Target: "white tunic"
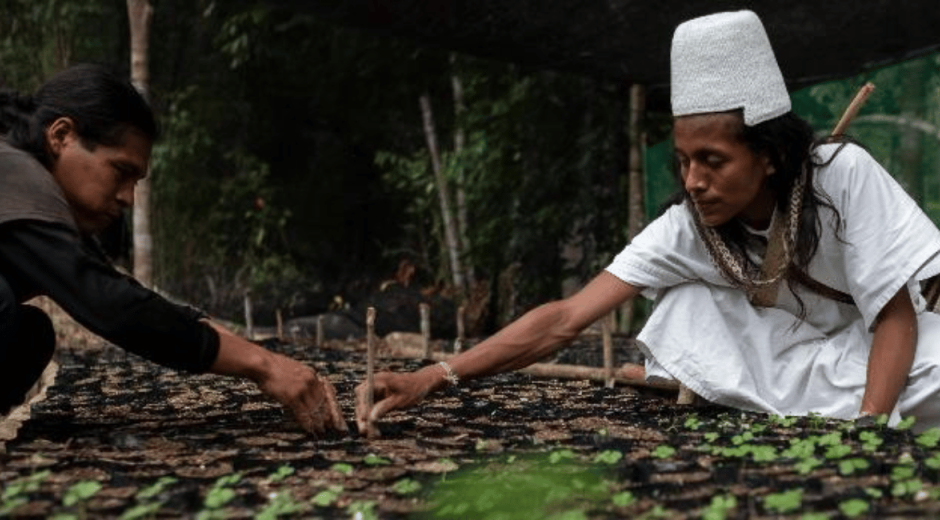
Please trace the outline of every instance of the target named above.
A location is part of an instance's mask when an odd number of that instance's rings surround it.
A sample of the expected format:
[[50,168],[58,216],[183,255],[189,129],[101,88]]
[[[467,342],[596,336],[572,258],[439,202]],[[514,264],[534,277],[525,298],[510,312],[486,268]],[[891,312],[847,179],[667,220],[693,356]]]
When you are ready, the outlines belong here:
[[[674,206],[653,222],[615,258],[607,270],[627,283],[647,289],[643,293],[657,302],[638,339],[647,355],[647,377],[675,378],[709,401],[730,406],[785,415],[805,415],[812,412],[835,418],[854,418],[858,414],[865,385],[873,323],[882,308],[906,283],[918,314],[918,345],[908,384],[893,415],[916,415],[918,429],[940,425],[940,314],[925,312],[918,282],[940,272],[940,231],[896,182],[863,148],[848,144],[830,164],[816,170],[815,187],[828,196],[842,218],[842,229],[837,239],[831,210],[820,209],[822,228],[819,247],[809,267],[810,277],[851,295],[857,305],[842,304],[799,286],[797,290],[805,306],[805,321],[799,321],[799,305],[785,283],[781,283],[775,307],[754,308],[744,292],[729,285],[711,261],[685,205]],[[838,145],[823,145],[816,153],[828,159]]]

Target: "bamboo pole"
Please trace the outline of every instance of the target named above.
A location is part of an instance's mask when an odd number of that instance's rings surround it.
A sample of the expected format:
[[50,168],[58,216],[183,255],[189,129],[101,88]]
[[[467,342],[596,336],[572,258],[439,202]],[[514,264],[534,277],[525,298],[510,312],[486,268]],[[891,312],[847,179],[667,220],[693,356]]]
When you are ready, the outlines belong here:
[[613,313],[603,316],[601,325],[602,331],[602,340],[603,350],[604,368],[607,375],[605,385],[609,388],[613,388],[615,383],[614,376],[614,367],[612,337],[612,329],[614,317]]
[[254,331],[253,318],[252,303],[250,293],[247,289],[244,293],[244,314],[246,326],[246,338],[251,341],[254,337]]
[[283,342],[284,340],[283,320],[281,310],[277,308],[276,312],[277,338],[279,342]]
[[[630,108],[629,116],[628,195],[628,223],[627,228],[628,240],[632,241],[642,230],[645,224],[645,204],[644,200],[645,182],[644,161],[643,161],[645,137],[644,126],[644,118],[646,111],[646,88],[640,84],[632,84],[629,90]],[[634,299],[629,299],[620,306],[620,322],[618,328],[620,332],[629,333],[632,327],[634,316]]]
[[457,337],[454,344],[454,354],[459,354],[462,350],[463,344],[465,340],[465,306],[460,305],[457,310],[456,319]]
[[690,405],[695,403],[696,398],[696,394],[690,389],[681,383],[678,388],[679,392],[677,400],[677,404],[682,405]]
[[430,305],[423,302],[419,304],[421,334],[423,339],[424,357],[426,359],[431,359],[430,322]]
[[875,87],[873,83],[869,82],[862,86],[832,131],[831,136],[836,137],[843,135],[851,122],[873,91]]
[[[368,307],[366,315],[367,341],[367,409],[371,413],[374,403],[374,380],[376,353],[375,322],[375,316],[376,312],[374,307]],[[370,439],[374,438],[378,436],[378,430],[368,421],[369,424],[367,428],[366,437]]]
[[323,347],[324,341],[324,333],[323,316],[318,314],[316,321],[316,346],[319,348]]

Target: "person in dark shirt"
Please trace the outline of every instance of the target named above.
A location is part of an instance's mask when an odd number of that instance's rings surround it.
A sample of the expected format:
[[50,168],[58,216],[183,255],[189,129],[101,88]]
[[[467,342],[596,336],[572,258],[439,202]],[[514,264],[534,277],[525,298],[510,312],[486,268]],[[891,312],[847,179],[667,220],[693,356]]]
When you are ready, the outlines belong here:
[[302,427],[313,434],[347,430],[332,384],[305,364],[270,351],[226,331],[201,311],[171,302],[113,268],[93,238],[133,204],[135,184],[146,175],[151,148],[159,132],[150,106],[130,83],[100,66],[79,64],[52,76],[33,96],[23,96],[8,90],[0,90],[0,351],[0,416],[22,402],[49,362],[56,344],[52,322],[42,310],[23,302],[45,294],[88,329],[120,347],[167,367],[195,373],[207,372],[249,378],[262,390],[288,408]]

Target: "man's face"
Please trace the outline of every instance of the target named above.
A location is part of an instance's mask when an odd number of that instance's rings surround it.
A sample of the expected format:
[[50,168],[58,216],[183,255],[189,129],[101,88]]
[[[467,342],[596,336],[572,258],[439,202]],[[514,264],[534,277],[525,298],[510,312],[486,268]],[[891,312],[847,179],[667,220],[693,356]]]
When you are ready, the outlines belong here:
[[773,171],[766,158],[755,153],[739,138],[740,116],[732,113],[719,113],[678,117],[674,123],[675,153],[684,187],[698,210],[705,226],[719,226],[737,217],[752,226],[761,229],[769,223],[774,207],[774,198],[765,181]]
[[122,210],[134,204],[134,190],[136,183],[146,175],[152,142],[139,131],[132,129],[126,130],[116,146],[96,145],[92,151],[85,146],[73,128],[55,137],[55,142],[50,144],[53,152],[52,174],[64,192],[80,230],[87,233],[100,232],[121,215]]

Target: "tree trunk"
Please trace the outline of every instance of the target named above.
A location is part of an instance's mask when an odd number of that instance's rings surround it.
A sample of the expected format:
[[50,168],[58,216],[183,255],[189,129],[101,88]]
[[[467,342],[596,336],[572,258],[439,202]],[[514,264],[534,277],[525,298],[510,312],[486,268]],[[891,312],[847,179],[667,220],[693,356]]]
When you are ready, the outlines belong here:
[[[465,134],[462,123],[462,116],[465,111],[462,83],[454,67],[456,60],[456,54],[450,54],[450,61],[452,68],[451,78],[455,112],[454,151],[458,161],[463,161],[461,155],[464,149],[465,141]],[[462,164],[458,169],[458,174],[456,190],[457,218],[458,234],[460,253],[466,253],[468,246],[468,223],[465,190],[465,168]],[[472,265],[466,265],[464,274],[468,287],[472,287],[475,283],[475,279]]]
[[[153,285],[152,266],[152,238],[150,220],[151,215],[150,202],[150,174],[138,183],[135,192],[135,203],[133,211],[133,270],[135,278],[143,285],[149,287]],[[131,81],[146,99],[149,99],[149,73],[148,54],[150,26],[153,10],[148,0],[127,0],[131,46]]]
[[465,294],[465,287],[461,262],[460,250],[457,237],[457,232],[450,203],[447,182],[442,169],[439,150],[429,96],[426,92],[419,99],[423,122],[424,131],[431,159],[432,168],[437,186],[444,228],[447,254],[449,258],[453,281],[456,291],[461,295]]
[[[643,126],[643,117],[645,110],[645,87],[635,83],[630,89],[629,147],[628,208],[628,238],[631,242],[640,232],[645,224],[643,153],[645,136]],[[632,326],[633,318],[634,302],[632,298],[621,306],[621,318],[619,328],[621,332],[629,332]]]

